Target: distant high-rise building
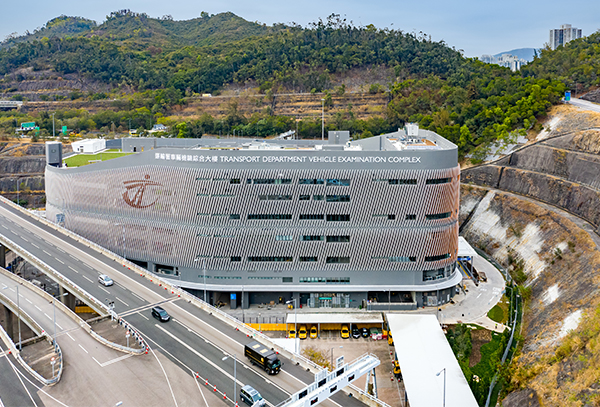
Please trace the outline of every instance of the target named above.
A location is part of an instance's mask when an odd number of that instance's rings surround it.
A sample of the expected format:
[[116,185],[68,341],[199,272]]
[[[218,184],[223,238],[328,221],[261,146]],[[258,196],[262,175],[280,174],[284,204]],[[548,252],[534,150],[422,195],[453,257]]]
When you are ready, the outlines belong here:
[[482,55],[479,59],[483,62],[493,64],[497,64],[511,69],[513,72],[521,69],[522,66],[527,64],[526,60],[522,58],[518,58],[517,56],[505,53],[498,57],[491,55]]
[[551,29],[550,32],[549,42],[551,50],[555,50],[558,46],[563,45],[571,41],[582,37],[582,30],[577,28],[572,27],[570,24],[564,24],[558,29]]

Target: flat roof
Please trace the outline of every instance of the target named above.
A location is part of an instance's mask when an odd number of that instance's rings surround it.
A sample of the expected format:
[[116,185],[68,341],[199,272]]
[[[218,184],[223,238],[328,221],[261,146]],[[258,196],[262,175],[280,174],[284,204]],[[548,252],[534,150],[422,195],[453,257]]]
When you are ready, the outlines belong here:
[[474,248],[468,243],[464,237],[460,236],[459,235],[458,246],[458,256],[459,258],[464,257],[475,257],[477,254]]
[[[383,318],[381,313],[375,313],[371,314],[363,313],[306,313],[302,312],[297,314],[297,324],[340,323],[364,324],[371,323],[383,323]],[[295,312],[287,313],[286,322],[288,324],[294,324],[294,320]]]
[[387,313],[388,326],[393,337],[395,350],[402,373],[407,396],[411,407],[421,407],[442,406],[444,399],[444,373],[437,374],[445,368],[445,407],[479,407],[435,315],[423,315],[393,314]]

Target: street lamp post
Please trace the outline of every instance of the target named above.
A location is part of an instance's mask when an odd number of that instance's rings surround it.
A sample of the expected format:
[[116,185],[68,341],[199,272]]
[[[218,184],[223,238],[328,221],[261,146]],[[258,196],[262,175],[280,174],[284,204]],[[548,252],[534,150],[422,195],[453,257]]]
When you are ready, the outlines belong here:
[[292,303],[293,301],[294,305],[294,312],[295,310],[294,317],[294,322],[295,330],[294,328],[295,335],[294,339],[295,343],[294,349],[295,347],[295,353],[297,353],[297,339],[298,335],[297,328],[297,298],[292,298],[291,300],[287,301],[286,300],[286,304]]
[[261,332],[261,313],[259,313],[258,316],[258,322],[259,332]]
[[436,377],[438,377],[443,371],[444,375],[444,379],[443,396],[443,407],[445,407],[445,402],[446,384],[446,368],[443,368],[441,371],[436,374]]
[[[237,359],[236,354],[233,354],[234,362],[234,403],[237,403],[237,375],[236,371]],[[229,357],[230,356],[226,356],[221,360],[223,361],[227,360]]]
[[[332,347],[330,351],[331,357],[331,367],[332,371],[334,370],[333,359],[333,351],[335,347]],[[339,348],[343,348],[343,346],[339,346]]]
[[324,103],[325,99],[323,98],[321,99],[322,103],[322,141],[324,141]]
[[52,114],[53,126],[53,138],[55,138],[55,113]]

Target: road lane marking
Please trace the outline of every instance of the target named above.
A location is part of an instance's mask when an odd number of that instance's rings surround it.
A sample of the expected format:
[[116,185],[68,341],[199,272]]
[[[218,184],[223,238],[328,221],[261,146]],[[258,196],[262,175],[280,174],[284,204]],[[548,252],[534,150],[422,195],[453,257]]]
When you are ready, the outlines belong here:
[[132,354],[128,354],[108,361],[103,363],[101,363],[94,357],[92,357],[93,360],[102,368],[103,368],[112,364],[128,358],[134,355]]
[[31,243],[32,245],[33,246],[39,249],[39,245],[38,247],[35,243]]
[[162,364],[155,353],[154,353],[153,349],[150,349],[150,350],[158,363],[160,366],[169,387],[175,406],[178,407],[178,406],[173,389],[172,389],[170,381]]
[[61,252],[64,253],[66,252],[60,248],[57,246],[56,245],[56,249]]
[[479,295],[475,298],[479,298],[482,294],[483,293],[479,293]]
[[48,256],[53,257],[53,255],[47,251],[45,250],[42,251],[48,255]]
[[88,264],[84,262],[82,262],[84,266],[85,266],[93,270],[94,270],[94,268]]
[[75,341],[75,339],[67,332],[66,334],[71,340]]
[[78,344],[79,347],[87,353],[85,354],[89,354],[89,353],[81,344]]
[[111,292],[106,289],[100,286],[98,287],[107,293],[110,294],[110,293]]
[[139,315],[145,319],[148,320],[150,319],[148,318],[139,312],[138,311],[138,315]]
[[68,266],[70,269],[76,273],[79,273],[77,270],[70,266]]
[[57,326],[62,330],[63,330],[62,326],[58,323],[56,323]]
[[136,294],[132,291],[130,293],[137,298],[142,301],[146,301],[145,299],[140,296]]
[[52,317],[51,317],[46,313],[43,314],[48,318],[48,319],[52,321]]
[[84,275],[81,276],[90,282],[93,282],[91,279]]
[[33,304],[28,298],[24,299],[31,304]]
[[42,309],[36,305],[35,304],[35,308],[39,310],[41,313],[42,311]]
[[62,264],[64,265],[65,263],[61,260],[59,258],[55,258],[55,260],[56,260]]
[[21,239],[27,242],[29,242],[29,240],[24,237],[21,237]]
[[115,298],[121,302],[126,306],[130,306],[118,297],[115,296]]

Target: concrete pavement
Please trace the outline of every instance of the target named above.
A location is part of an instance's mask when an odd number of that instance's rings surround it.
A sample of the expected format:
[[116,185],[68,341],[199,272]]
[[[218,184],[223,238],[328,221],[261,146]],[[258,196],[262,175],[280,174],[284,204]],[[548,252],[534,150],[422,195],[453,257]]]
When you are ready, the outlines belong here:
[[595,103],[591,102],[581,99],[575,98],[571,98],[571,99],[568,103],[584,110],[588,110],[596,112],[600,112],[600,105]]

